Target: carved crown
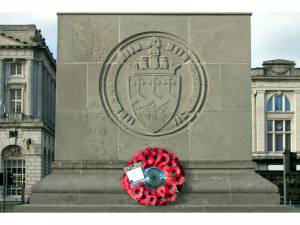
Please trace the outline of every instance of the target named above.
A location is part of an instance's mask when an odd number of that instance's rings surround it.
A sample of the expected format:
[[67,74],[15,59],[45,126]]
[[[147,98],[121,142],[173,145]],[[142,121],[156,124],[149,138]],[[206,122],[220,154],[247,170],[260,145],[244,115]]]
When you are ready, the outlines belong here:
[[147,56],[141,56],[137,61],[134,66],[134,70],[133,73],[138,75],[139,74],[167,74],[171,75],[170,74],[174,75],[175,71],[178,66],[173,65],[175,64],[170,63],[168,57],[166,56],[161,55],[160,49],[162,45],[160,39],[158,38],[153,38],[147,43],[147,47],[149,48]]

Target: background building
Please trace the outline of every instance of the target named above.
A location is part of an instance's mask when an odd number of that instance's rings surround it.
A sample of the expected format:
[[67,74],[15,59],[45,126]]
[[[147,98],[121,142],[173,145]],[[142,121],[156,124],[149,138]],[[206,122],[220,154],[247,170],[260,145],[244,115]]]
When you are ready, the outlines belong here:
[[300,68],[295,68],[295,63],[292,61],[278,59],[278,60],[263,61],[263,68],[255,68],[251,70],[252,88],[252,152],[254,160],[257,162],[257,172],[273,182],[278,186],[282,195],[283,191],[283,150],[295,153],[296,157],[292,160],[291,164],[296,169],[288,177],[288,199],[292,200],[295,202],[300,201],[300,160],[299,162],[300,154]]
[[[50,163],[54,158],[54,132],[55,110],[56,68],[55,61],[45,42],[40,32],[35,25],[0,25],[0,170],[5,173],[10,172],[13,177],[13,184],[7,187],[6,192],[6,200],[20,200],[23,192],[26,198],[31,191],[31,186],[40,180],[51,171]],[[3,188],[0,187],[2,192],[1,199],[3,196]]]

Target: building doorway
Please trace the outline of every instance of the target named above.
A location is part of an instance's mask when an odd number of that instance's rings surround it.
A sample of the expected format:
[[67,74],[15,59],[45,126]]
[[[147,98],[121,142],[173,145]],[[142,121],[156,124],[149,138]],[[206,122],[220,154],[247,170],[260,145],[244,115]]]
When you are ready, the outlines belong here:
[[2,152],[2,171],[7,175],[4,177],[8,177],[8,175],[12,175],[12,183],[11,185],[7,185],[6,189],[5,194],[8,197],[20,197],[24,196],[25,180],[25,161],[20,147],[16,145],[10,145],[5,148]]

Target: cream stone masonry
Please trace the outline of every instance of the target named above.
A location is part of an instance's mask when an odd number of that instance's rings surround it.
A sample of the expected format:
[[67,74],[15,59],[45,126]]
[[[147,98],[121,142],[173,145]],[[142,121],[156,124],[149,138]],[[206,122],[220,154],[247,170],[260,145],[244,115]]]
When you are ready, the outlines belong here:
[[[292,61],[276,59],[276,60],[265,61],[262,68],[255,68],[251,70],[252,88],[253,93],[257,93],[252,97],[252,108],[256,109],[253,115],[252,133],[254,138],[252,142],[254,159],[263,157],[267,159],[271,159],[275,157],[282,158],[282,151],[272,152],[267,150],[267,129],[266,127],[267,119],[271,119],[276,118],[281,120],[285,118],[291,120],[291,151],[296,152],[300,154],[300,143],[299,139],[300,135],[300,123],[298,122],[300,118],[300,99],[299,95],[300,91],[300,69],[295,67],[295,63]],[[287,97],[291,105],[291,110],[288,112],[279,112],[277,116],[272,114],[267,112],[267,103],[270,97],[280,95]]]
[[256,114],[255,112],[256,121],[258,121],[258,123],[256,125],[257,128],[255,130],[254,126],[252,129],[253,131],[253,135],[256,137],[257,143],[253,145],[256,145],[257,147],[257,152],[264,152],[265,150],[265,129],[266,131],[265,124],[266,124],[265,121],[265,90],[257,90],[256,92],[256,96],[255,100],[256,104]]
[[[4,80],[5,76],[4,78],[5,74],[4,76],[4,60],[2,59],[0,59],[0,94],[1,104],[3,104],[4,96],[5,89]],[[0,113],[3,114],[3,107],[1,107]]]
[[[6,200],[11,201],[21,201],[23,193],[26,200],[31,192],[31,187],[51,172],[50,162],[54,160],[54,128],[55,95],[56,63],[45,42],[39,30],[33,25],[0,25],[0,172],[5,172],[12,171],[14,179],[14,185],[7,187]],[[0,201],[2,201],[4,188],[0,187],[1,196]],[[48,110],[52,112],[52,116],[45,113],[46,105]],[[45,76],[49,77],[45,81]]]
[[[227,210],[243,211],[280,210],[278,193],[277,187],[255,173],[251,153],[251,111],[250,56],[250,14],[245,13],[229,14],[215,13],[175,14],[141,14],[59,13],[58,18],[58,60],[55,159],[52,173],[33,187],[30,205],[17,207],[17,211],[94,211],[106,212],[143,211],[223,211],[225,205]],[[135,153],[148,146],[167,148],[179,157],[185,169],[186,179],[183,189],[174,203],[165,207],[141,207],[125,193],[120,183],[125,164]]]

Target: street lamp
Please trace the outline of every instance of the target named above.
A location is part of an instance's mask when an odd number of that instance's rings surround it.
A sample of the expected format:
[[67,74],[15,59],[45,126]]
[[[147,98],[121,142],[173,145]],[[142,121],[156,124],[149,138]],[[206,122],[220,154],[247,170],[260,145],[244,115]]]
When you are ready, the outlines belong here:
[[287,203],[287,181],[286,176],[288,172],[289,174],[289,163],[290,163],[288,159],[289,153],[287,153],[291,151],[286,151],[286,147],[283,152],[283,194],[284,200],[283,204],[286,205]]
[[297,154],[294,152],[290,152],[292,151],[288,150],[285,148],[283,152],[283,162],[284,166],[283,171],[283,176],[284,198],[284,205],[288,204],[287,203],[287,191],[288,187],[287,180],[287,176],[294,174],[296,171],[296,164]]

